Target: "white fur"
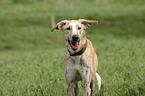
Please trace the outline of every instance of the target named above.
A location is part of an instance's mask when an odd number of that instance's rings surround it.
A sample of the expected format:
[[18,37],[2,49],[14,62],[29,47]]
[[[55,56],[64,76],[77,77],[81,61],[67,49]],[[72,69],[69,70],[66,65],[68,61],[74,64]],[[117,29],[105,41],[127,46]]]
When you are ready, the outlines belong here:
[[73,22],[74,23],[70,23],[70,25],[72,28],[72,32],[71,36],[79,34],[77,33],[77,29],[76,26],[77,28],[77,23]]
[[100,90],[101,84],[101,78],[97,72],[96,71],[96,76],[98,83],[98,90]]

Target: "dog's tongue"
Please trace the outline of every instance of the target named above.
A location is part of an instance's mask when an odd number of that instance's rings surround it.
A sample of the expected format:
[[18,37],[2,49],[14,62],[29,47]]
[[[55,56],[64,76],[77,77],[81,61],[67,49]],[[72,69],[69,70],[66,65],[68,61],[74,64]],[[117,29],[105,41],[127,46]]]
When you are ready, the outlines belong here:
[[78,50],[78,42],[70,42],[72,49],[76,50],[77,48]]

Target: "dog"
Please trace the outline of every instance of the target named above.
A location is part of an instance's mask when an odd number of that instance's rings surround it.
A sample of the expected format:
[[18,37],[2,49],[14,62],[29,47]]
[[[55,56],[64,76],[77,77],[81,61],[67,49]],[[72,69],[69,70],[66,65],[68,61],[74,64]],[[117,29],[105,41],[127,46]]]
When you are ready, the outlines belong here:
[[91,41],[86,38],[86,34],[84,30],[90,26],[98,23],[98,21],[92,20],[78,19],[80,20],[64,20],[56,24],[56,25],[51,31],[56,30],[54,29],[61,30],[64,32],[64,35],[67,49],[65,59],[65,65],[64,63],[65,69],[65,75],[68,86],[67,91],[67,95],[70,96],[78,96],[78,81],[82,80],[84,88],[83,91],[83,96],[92,96],[94,91],[94,82],[95,76],[97,77],[98,85],[98,90],[100,90],[101,84],[101,78],[97,72],[96,73],[98,64],[97,56],[92,45]]

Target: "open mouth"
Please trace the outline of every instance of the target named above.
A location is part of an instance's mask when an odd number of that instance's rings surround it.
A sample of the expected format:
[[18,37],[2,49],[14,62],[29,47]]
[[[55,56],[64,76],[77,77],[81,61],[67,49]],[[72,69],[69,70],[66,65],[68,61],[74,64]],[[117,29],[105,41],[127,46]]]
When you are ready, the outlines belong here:
[[73,50],[77,50],[79,45],[79,41],[68,41],[70,45]]

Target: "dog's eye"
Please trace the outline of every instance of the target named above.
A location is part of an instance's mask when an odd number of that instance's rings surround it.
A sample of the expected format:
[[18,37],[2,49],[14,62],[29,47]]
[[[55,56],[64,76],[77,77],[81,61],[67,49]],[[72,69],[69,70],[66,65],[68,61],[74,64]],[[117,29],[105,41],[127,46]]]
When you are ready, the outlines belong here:
[[72,29],[69,27],[65,29],[70,30]]
[[81,28],[82,27],[78,27],[79,31]]

